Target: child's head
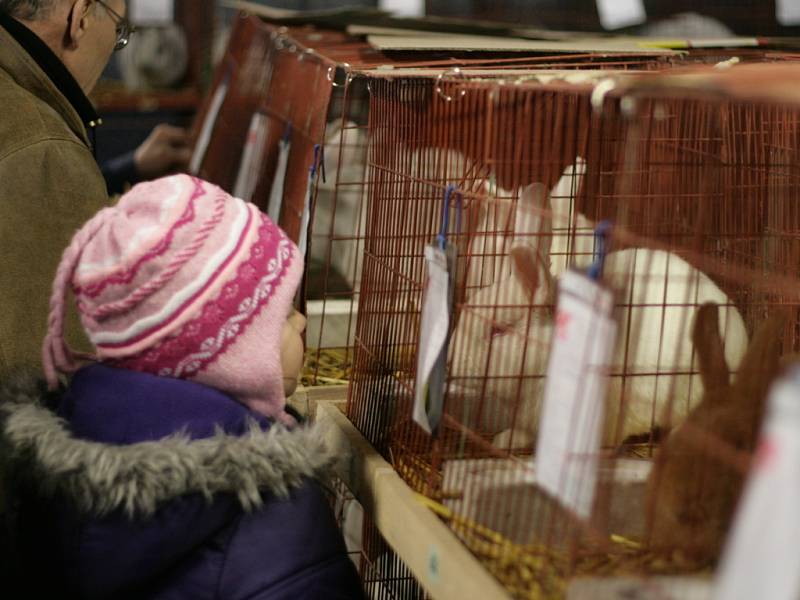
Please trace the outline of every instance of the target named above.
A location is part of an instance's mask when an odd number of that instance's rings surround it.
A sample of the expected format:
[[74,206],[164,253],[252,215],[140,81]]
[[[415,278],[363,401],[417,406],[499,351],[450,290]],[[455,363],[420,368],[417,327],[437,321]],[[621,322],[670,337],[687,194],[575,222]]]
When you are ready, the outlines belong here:
[[223,390],[260,413],[284,419],[285,394],[293,392],[303,359],[301,334],[306,321],[292,309],[292,302],[302,274],[302,260],[295,244],[257,208],[202,180],[181,175],[137,185],[114,206],[101,211],[76,234],[63,256],[54,283],[48,332],[43,349],[45,372],[51,387],[57,383],[57,370],[68,372],[75,369],[74,360],[62,337],[67,289],[73,288],[82,323],[101,361],[123,368],[196,381]]

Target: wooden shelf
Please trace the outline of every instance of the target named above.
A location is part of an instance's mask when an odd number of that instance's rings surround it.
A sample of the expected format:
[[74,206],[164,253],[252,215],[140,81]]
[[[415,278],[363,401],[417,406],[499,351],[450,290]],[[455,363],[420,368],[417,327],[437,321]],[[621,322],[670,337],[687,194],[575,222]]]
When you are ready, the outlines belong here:
[[[409,568],[419,583],[434,600],[481,600],[510,598],[509,594],[484,568],[481,564],[463,545],[448,527],[418,500],[416,494],[406,485],[389,464],[374,449],[343,414],[339,403],[316,400],[316,421],[322,425],[326,443],[335,455],[342,457],[336,465],[336,475],[345,483],[397,555]],[[341,394],[341,390],[336,390],[333,395]]]

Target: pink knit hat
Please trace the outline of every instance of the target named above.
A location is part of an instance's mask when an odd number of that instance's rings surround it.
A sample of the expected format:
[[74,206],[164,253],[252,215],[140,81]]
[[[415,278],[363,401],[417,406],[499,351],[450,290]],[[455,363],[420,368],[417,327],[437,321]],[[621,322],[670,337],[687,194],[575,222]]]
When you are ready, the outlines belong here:
[[302,260],[295,245],[279,227],[253,205],[231,196],[212,184],[182,174],[138,185],[120,199],[117,205],[100,211],[75,236],[63,256],[54,281],[48,331],[43,348],[43,362],[49,386],[57,386],[57,371],[70,372],[76,369],[75,355],[67,348],[62,334],[67,289],[72,286],[84,328],[97,351],[97,358],[113,366],[199,382],[223,390],[258,412],[286,421],[280,353],[282,331],[302,274]]

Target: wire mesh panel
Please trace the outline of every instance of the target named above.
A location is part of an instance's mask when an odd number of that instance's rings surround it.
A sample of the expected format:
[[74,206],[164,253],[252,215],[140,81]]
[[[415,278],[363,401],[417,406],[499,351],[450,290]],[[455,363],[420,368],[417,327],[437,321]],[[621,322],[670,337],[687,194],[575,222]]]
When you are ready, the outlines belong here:
[[330,490],[330,499],[339,525],[344,536],[348,552],[358,571],[367,597],[371,600],[427,600],[428,597],[407,566],[392,549],[382,536],[370,517],[363,509],[347,487],[340,479],[336,479]]
[[[666,76],[625,77],[623,70],[642,71],[725,58],[724,52],[658,57],[584,55],[446,58],[382,55],[341,33],[279,28],[242,18],[214,87],[225,95],[212,94],[204,112],[219,111],[197,172],[229,188],[245,157],[237,149],[249,142],[256,116],[263,115],[267,134],[251,198],[268,211],[278,189],[280,224],[298,241],[309,208],[308,271],[302,296],[309,301],[309,384],[351,382],[348,417],[516,597],[560,597],[576,575],[694,572],[714,566],[754,447],[768,385],[778,371],[779,354],[799,351],[797,266],[800,255],[798,211],[798,109],[775,82],[797,79],[792,67],[755,65],[699,77],[705,85],[658,85]],[[412,419],[419,360],[428,331],[421,325],[429,281],[426,246],[451,246],[452,301],[441,420],[431,436]],[[571,321],[559,305],[568,270],[591,271],[611,296],[617,336],[601,378],[583,363],[554,363],[555,345]],[[603,415],[591,451],[569,454],[546,489],[542,449],[534,453],[547,416],[543,397],[557,376],[561,386],[548,393],[578,415],[566,425],[566,439],[586,437],[576,420],[592,397]],[[364,529],[362,574],[382,583],[374,591],[397,596],[395,585],[408,579],[391,554]],[[591,505],[583,512],[563,500],[577,486]],[[741,91],[770,88],[770,101]],[[773,63],[792,61],[791,55],[765,55]]]
[[[797,279],[797,110],[794,106],[699,94],[612,90],[604,96],[598,86],[555,84],[543,85],[418,78],[371,81],[365,253],[349,417],[413,487],[430,497],[459,535],[518,597],[557,597],[566,593],[567,580],[579,574],[695,572],[713,566],[726,532],[756,435],[768,384],[777,373],[779,353],[797,351]],[[564,373],[570,365],[549,365],[553,340],[564,325],[557,307],[558,279],[568,266],[585,270],[596,262],[596,228],[606,221],[602,283],[614,293],[617,339],[608,366],[603,422],[596,453],[571,459],[597,482],[591,512],[583,519],[541,489],[531,453],[537,443],[547,373]],[[435,436],[429,435],[411,419],[427,276],[424,248],[444,232],[456,249],[453,328],[448,351],[443,415]],[[739,398],[750,405],[733,404],[718,420],[714,398]],[[574,373],[575,390],[593,380],[588,371]]]
[[[202,146],[197,165],[198,175],[233,192],[242,168],[249,137],[259,133],[264,136],[262,152],[254,158],[253,178],[246,199],[253,202],[266,212],[274,189],[274,179],[279,178],[277,210],[272,215],[295,241],[300,241],[304,210],[309,204],[309,169],[318,164],[332,88],[334,64],[315,52],[310,52],[288,39],[284,32],[255,18],[243,16],[236,21],[225,57],[215,77],[215,84],[198,117],[194,133],[196,146]],[[284,163],[280,159],[282,139],[288,151]],[[204,140],[203,126],[211,125]],[[255,117],[264,116],[259,127]]]
[[366,179],[368,96],[366,80],[342,69],[335,77],[333,94],[326,127],[323,162],[324,175],[317,183],[310,239],[308,278],[306,291],[307,313],[309,320],[306,382],[311,385],[346,383],[349,379],[362,267],[365,211],[364,194]]

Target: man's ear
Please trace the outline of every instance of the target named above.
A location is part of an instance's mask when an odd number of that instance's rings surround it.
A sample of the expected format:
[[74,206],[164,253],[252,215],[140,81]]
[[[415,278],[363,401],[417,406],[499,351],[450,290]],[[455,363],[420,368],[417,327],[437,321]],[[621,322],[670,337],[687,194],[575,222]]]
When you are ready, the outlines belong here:
[[65,40],[65,44],[72,49],[77,48],[81,40],[84,36],[89,26],[89,14],[94,6],[94,0],[73,0],[71,8],[68,14],[68,21],[69,25],[66,32],[67,39]]

